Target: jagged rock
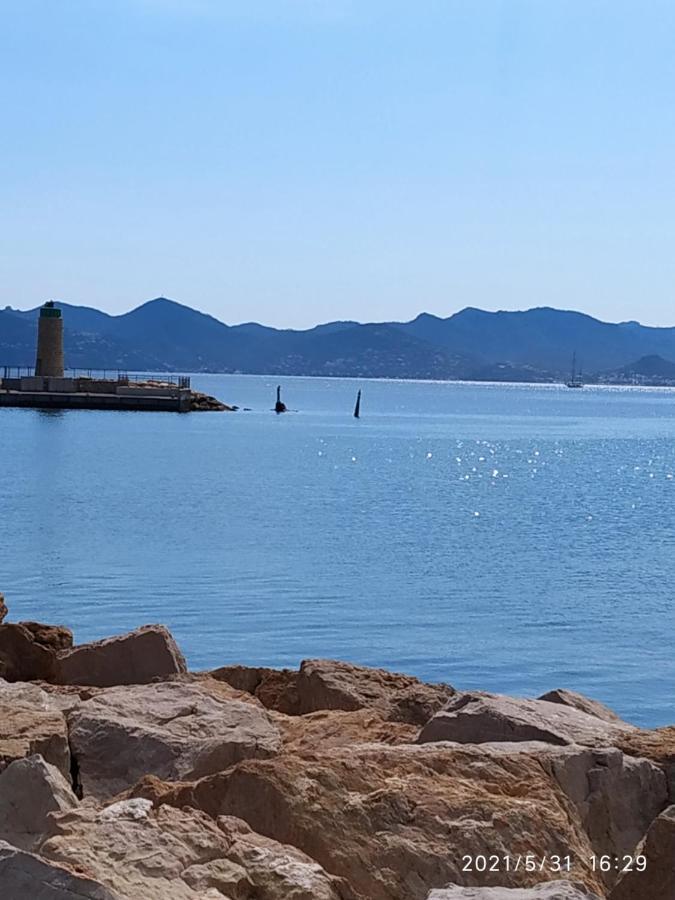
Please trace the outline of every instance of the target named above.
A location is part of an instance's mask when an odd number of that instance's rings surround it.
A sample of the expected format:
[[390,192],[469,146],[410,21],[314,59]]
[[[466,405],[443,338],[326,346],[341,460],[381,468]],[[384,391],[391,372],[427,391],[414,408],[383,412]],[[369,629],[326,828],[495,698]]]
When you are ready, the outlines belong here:
[[302,662],[299,671],[250,668],[239,666],[224,667],[205,674],[252,693],[267,707],[291,715],[302,715],[323,710],[336,710],[351,711],[362,709],[379,710],[390,720],[420,725],[424,724],[456,692],[450,686],[442,684],[428,684],[410,676],[333,660],[311,659]]
[[649,731],[640,731],[630,732],[620,737],[616,742],[617,746],[624,752],[631,755],[648,758],[661,766],[665,772],[668,780],[670,802],[675,804],[675,726],[670,726]]
[[1,625],[4,619],[8,613],[8,608],[4,599],[4,595],[0,593],[0,623]]
[[[150,797],[154,803],[199,808],[213,817],[233,815],[246,820],[251,828],[283,843],[292,843],[328,870],[346,879],[357,896],[371,900],[424,900],[431,889],[449,883],[467,886],[485,885],[485,872],[463,870],[463,855],[570,856],[574,862],[574,878],[604,896],[601,873],[591,871],[592,854],[626,852],[638,829],[661,809],[666,788],[663,773],[650,762],[621,758],[619,752],[608,761],[602,752],[576,746],[559,747],[540,743],[469,745],[356,745],[316,751],[303,757],[287,753],[266,761],[245,761],[232,768],[189,784],[174,785],[140,782],[131,794]],[[547,875],[513,869],[495,874],[507,887],[530,887]]]
[[598,701],[576,692],[565,689],[554,689],[542,695],[537,699],[544,701],[556,703],[574,708],[608,722],[628,726],[615,712],[605,705]]
[[35,685],[19,683],[9,683],[0,679],[0,771],[13,761],[39,753],[47,762],[55,766],[67,779],[70,775],[70,755],[65,717],[47,694]]
[[629,870],[623,873],[610,895],[610,900],[675,900],[675,806],[669,806],[651,825],[643,841],[634,854],[644,856],[646,860],[644,871],[640,871],[641,866],[633,864]]
[[173,682],[112,688],[78,705],[68,716],[71,746],[77,759],[84,796],[110,797],[126,789],[146,773],[167,779],[194,778],[223,769],[240,760],[248,758],[266,758],[278,752],[280,741],[279,730],[262,707],[253,703],[227,699],[210,693],[205,685]]
[[34,850],[47,830],[47,817],[49,813],[69,810],[77,806],[78,802],[69,784],[59,770],[45,761],[40,755],[13,761],[0,775],[0,839],[24,850]]
[[78,646],[58,654],[56,680],[59,684],[86,685],[105,687],[121,685],[146,684],[157,678],[187,672],[184,657],[168,630],[160,625],[147,625],[126,634]]
[[297,689],[298,672],[286,669],[279,670],[261,667],[227,666],[201,674],[227,683],[238,690],[245,691],[256,697],[266,707],[288,715],[299,715],[300,710]]
[[314,659],[302,661],[298,681],[299,706],[301,714],[324,709],[335,709],[352,710],[362,708],[379,709],[385,711],[389,719],[420,725],[427,721],[456,692],[447,684],[426,684],[413,677],[338,661]]
[[33,632],[23,624],[0,624],[0,678],[14,682],[22,682],[40,679],[47,681],[53,680],[56,663],[56,651],[36,641]]
[[23,621],[18,624],[29,631],[32,635],[35,642],[40,645],[56,651],[70,649],[73,645],[73,635],[71,630],[65,626],[57,625],[50,625],[29,621]]
[[475,692],[462,694],[452,698],[441,711],[435,714],[422,729],[418,738],[419,742],[448,741],[463,743],[478,743],[500,741],[542,741],[558,745],[574,744],[612,746],[618,738],[628,731],[636,730],[633,726],[610,723],[573,707],[541,700],[528,700],[499,695]]
[[[576,747],[540,757],[542,765],[552,775],[575,806],[596,855],[622,856],[632,852],[655,817],[662,811],[668,800],[667,782],[663,771],[651,761],[626,756],[614,748],[598,749]],[[614,876],[612,871],[605,880],[610,884]]]
[[197,810],[180,810],[165,806],[155,809],[147,800],[135,799],[118,802],[101,810],[83,807],[73,812],[52,816],[52,834],[42,845],[40,853],[51,861],[80,866],[113,889],[123,900],[182,900],[212,897],[236,900],[349,900],[342,881],[328,874],[312,860],[296,849],[255,834],[242,822],[232,818],[213,821]]
[[33,854],[12,846],[4,841],[0,841],[0,895],[3,900],[69,900],[122,900],[118,896],[99,883],[61,866],[52,864]]
[[431,891],[427,900],[601,900],[597,894],[588,892],[583,885],[565,880],[551,882],[526,889],[514,889],[499,887],[466,888],[451,885],[444,889]]
[[405,723],[387,721],[380,712],[364,709],[354,711],[324,710],[302,716],[285,716],[272,713],[282,733],[284,751],[300,754],[314,753],[318,749],[324,750],[328,748],[373,742],[390,744],[413,743],[417,732],[417,727]]

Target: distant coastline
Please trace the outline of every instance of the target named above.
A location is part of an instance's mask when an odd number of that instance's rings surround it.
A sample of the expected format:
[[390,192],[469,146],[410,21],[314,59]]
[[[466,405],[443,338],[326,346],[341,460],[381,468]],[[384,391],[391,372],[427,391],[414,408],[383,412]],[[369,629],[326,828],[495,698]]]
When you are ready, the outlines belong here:
[[[296,376],[452,380],[525,383],[568,382],[575,353],[584,384],[675,386],[675,328],[651,328],[632,322],[609,324],[577,312],[542,307],[522,312],[487,312],[469,307],[445,319],[423,313],[410,322],[360,323],[349,321],[330,322],[304,331],[277,329],[253,323],[229,326],[190,307],[159,297],[123,315],[113,316],[92,308],[56,303],[67,311],[65,333],[68,366],[107,370],[269,375],[273,377]],[[0,366],[30,365],[34,354],[37,310],[21,311],[7,307],[0,312]]]

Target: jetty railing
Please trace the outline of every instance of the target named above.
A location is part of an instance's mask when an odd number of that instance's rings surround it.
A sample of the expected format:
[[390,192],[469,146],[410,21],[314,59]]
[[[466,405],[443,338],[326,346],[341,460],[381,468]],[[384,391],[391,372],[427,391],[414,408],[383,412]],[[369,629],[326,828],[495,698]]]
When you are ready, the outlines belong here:
[[[129,384],[151,382],[174,385],[182,389],[188,389],[192,386],[190,376],[173,373],[129,372],[119,369],[69,368],[64,371],[64,378],[75,379],[87,379],[99,381],[114,381],[120,384]],[[15,379],[35,377],[35,367],[28,366],[5,365],[0,367],[0,372],[3,379]]]

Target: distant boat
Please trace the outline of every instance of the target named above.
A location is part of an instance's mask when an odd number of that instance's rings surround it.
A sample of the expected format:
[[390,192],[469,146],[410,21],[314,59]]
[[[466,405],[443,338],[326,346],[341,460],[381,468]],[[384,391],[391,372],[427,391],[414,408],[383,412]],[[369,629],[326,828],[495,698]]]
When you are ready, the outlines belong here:
[[585,385],[581,379],[581,370],[577,376],[576,371],[576,352],[573,354],[572,365],[571,379],[566,382],[566,386],[573,389],[577,388],[581,388]]

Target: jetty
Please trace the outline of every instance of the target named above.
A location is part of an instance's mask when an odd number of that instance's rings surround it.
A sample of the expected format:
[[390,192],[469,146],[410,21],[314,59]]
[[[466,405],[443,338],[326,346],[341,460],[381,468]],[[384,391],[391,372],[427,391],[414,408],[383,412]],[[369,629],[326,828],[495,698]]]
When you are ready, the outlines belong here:
[[41,308],[38,323],[38,334],[35,367],[0,366],[0,407],[25,407],[43,409],[69,409],[188,412],[193,411],[229,411],[234,409],[213,397],[192,390],[190,376],[169,374],[134,374],[118,371],[112,374],[88,370],[65,370],[64,364],[62,311],[51,300]]

